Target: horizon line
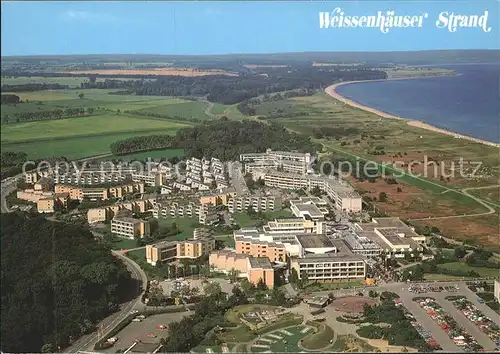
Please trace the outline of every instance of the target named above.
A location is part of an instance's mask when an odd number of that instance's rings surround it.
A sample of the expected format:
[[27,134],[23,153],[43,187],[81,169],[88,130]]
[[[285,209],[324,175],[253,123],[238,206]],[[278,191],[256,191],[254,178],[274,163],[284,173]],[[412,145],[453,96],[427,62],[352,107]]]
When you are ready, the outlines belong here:
[[456,49],[433,49],[411,50],[391,50],[369,51],[365,51],[361,50],[357,51],[308,51],[286,52],[260,52],[244,53],[240,52],[230,53],[218,53],[196,54],[171,54],[149,53],[101,53],[73,54],[69,53],[63,54],[24,54],[4,55],[0,56],[1,58],[18,57],[39,57],[62,56],[130,56],[134,55],[141,56],[177,56],[192,57],[215,56],[236,56],[276,55],[299,54],[311,54],[340,53],[338,54],[354,53],[358,54],[363,53],[394,53],[439,52],[467,51],[470,52],[476,51],[477,52],[481,51],[500,52],[500,48],[496,49],[487,48],[481,49],[462,49],[458,48]]

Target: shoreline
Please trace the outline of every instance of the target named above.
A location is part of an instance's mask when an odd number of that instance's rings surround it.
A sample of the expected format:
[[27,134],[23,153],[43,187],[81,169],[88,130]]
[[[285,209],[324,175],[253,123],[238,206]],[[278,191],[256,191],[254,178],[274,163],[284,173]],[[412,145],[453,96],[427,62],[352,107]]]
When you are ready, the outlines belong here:
[[437,127],[422,121],[396,116],[362,104],[343,96],[336,91],[337,88],[343,85],[367,82],[378,82],[391,80],[403,80],[420,79],[451,76],[454,75],[436,75],[432,76],[399,78],[376,80],[351,81],[336,83],[325,88],[324,92],[328,95],[352,107],[360,109],[377,115],[384,118],[394,119],[406,121],[408,125],[419,128],[454,137],[454,138],[467,140],[485,145],[499,148],[500,144],[466,135],[457,133]]

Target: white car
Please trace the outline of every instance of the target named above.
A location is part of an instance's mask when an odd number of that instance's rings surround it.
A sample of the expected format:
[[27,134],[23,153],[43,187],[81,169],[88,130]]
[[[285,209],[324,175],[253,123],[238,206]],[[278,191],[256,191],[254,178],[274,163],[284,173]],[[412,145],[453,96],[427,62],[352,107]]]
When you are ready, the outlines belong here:
[[130,312],[131,314],[135,314],[139,312],[140,311],[133,309],[135,310],[131,310]]

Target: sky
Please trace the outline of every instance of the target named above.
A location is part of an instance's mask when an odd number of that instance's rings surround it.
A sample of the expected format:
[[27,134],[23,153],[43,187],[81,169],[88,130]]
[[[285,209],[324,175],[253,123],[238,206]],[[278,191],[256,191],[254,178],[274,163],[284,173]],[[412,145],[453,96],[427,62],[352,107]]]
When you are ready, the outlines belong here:
[[[18,55],[103,54],[184,54],[188,55],[242,53],[265,53],[319,51],[397,51],[447,49],[500,49],[500,2],[475,0],[465,1],[364,1],[287,2],[283,1],[273,2],[247,1],[235,2],[173,2],[143,1],[85,2],[69,1],[1,2],[1,56]],[[421,28],[394,29],[385,34],[374,28],[337,28],[319,29],[319,12],[331,12],[339,6],[346,16],[376,15],[378,11],[394,10],[397,15],[420,15],[426,11],[429,15]],[[483,14],[486,9],[489,13],[488,24],[492,30],[487,34],[479,28],[460,28],[454,33],[436,27],[435,23],[440,12],[445,11],[466,15]]]

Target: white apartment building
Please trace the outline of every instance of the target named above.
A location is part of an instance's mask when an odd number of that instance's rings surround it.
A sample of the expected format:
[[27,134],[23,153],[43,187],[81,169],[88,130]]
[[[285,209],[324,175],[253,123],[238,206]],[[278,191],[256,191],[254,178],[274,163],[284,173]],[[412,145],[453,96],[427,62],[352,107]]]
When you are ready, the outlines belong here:
[[325,282],[352,280],[355,281],[360,280],[364,280],[366,276],[366,265],[363,259],[359,256],[351,254],[341,254],[323,255],[319,254],[317,255],[313,255],[303,258],[296,258],[291,260],[291,268],[295,269],[301,280],[306,273],[308,281]]
[[308,189],[310,190],[316,187],[325,192],[335,203],[336,208],[343,211],[356,213],[362,211],[362,198],[353,188],[337,179],[319,176],[303,175],[280,172],[267,171],[264,177],[265,185],[271,187],[287,189]]
[[264,211],[273,211],[280,206],[280,202],[276,197],[272,196],[258,196],[247,195],[243,196],[235,197],[229,199],[228,204],[228,210],[230,213],[245,212],[250,206],[255,212]]
[[114,217],[111,222],[111,232],[119,236],[126,237],[131,239],[138,238],[142,238],[150,236],[149,222],[144,220],[127,217]]

